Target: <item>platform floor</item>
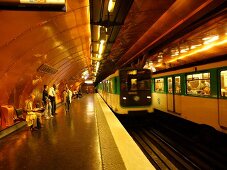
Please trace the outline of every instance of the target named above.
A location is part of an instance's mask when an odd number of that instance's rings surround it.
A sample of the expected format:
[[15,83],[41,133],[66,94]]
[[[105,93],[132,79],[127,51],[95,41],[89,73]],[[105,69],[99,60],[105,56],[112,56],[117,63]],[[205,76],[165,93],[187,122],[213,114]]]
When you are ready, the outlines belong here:
[[44,126],[41,130],[32,132],[27,129],[29,128],[24,128],[0,140],[0,168],[5,170],[10,169],[76,169],[93,169],[95,170],[102,169],[102,165],[99,142],[99,137],[97,134],[97,129],[96,118],[94,110],[94,102],[93,95],[88,95],[78,100],[73,100],[70,112],[66,113],[63,105],[59,107],[56,112],[58,113],[54,118],[44,121]]
[[[72,103],[71,108],[69,113],[65,112],[64,105],[57,107],[57,115],[53,118],[48,120],[44,120],[44,127],[37,131],[32,132],[26,127],[22,128],[15,132],[1,139],[0,140],[0,170],[17,170],[25,169],[32,170],[36,169],[43,170],[41,169],[48,170],[55,169],[68,170],[72,169],[77,170],[98,170],[104,169],[108,170],[141,169],[141,167],[137,168],[132,164],[142,166],[138,163],[137,163],[128,159],[133,154],[127,151],[135,152],[135,157],[138,157],[137,151],[134,151],[130,148],[126,148],[129,142],[126,140],[125,146],[119,146],[124,147],[126,155],[122,158],[115,140],[108,124],[104,112],[108,112],[107,110],[103,111],[104,104],[100,104],[99,100],[97,99],[97,95],[89,94],[79,99],[75,99]],[[122,143],[122,135],[118,124],[117,136],[120,134],[120,139],[118,145]],[[141,162],[146,168],[144,169],[150,169],[149,165],[147,165]],[[125,167],[129,164],[132,168]],[[123,162],[124,159],[128,163]],[[113,125],[116,126],[117,122]]]

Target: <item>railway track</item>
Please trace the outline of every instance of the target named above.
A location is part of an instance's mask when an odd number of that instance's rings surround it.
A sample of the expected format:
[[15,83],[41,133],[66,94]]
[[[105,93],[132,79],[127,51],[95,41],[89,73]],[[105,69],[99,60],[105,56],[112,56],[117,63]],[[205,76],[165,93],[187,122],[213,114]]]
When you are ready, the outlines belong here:
[[195,142],[191,139],[185,134],[180,133],[172,128],[168,125],[164,125],[162,126],[160,122],[158,127],[152,125],[152,123],[149,123],[149,119],[145,119],[143,124],[143,120],[138,120],[140,121],[131,123],[130,121],[131,125],[126,125],[126,128],[131,136],[132,136],[138,145],[150,161],[155,167],[157,169],[203,169],[227,169],[227,158],[218,152],[204,146]]
[[157,169],[200,169],[198,166],[188,159],[185,155],[180,152],[166,141],[163,138],[153,131],[148,130],[144,129],[137,129],[139,130],[130,131],[130,133],[134,139],[143,151],[147,157],[155,167]]

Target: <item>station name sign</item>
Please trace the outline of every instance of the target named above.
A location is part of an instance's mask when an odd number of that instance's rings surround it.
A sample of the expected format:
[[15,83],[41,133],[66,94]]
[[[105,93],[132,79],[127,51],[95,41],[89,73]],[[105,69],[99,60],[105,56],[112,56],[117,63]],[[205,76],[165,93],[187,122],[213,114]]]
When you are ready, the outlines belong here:
[[20,3],[31,4],[65,4],[65,0],[20,0]]
[[66,10],[66,0],[0,0],[0,10],[5,10],[3,9],[10,10],[18,10],[35,11],[58,11],[65,12]]

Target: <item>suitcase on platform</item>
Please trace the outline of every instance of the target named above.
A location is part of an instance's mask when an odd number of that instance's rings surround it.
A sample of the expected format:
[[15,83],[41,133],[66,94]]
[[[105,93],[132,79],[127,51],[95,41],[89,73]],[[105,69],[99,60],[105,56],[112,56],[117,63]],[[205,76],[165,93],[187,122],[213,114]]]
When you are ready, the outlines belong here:
[[14,120],[16,115],[15,114],[14,107],[11,105],[2,105],[1,108],[1,124],[3,128],[6,127],[8,127],[14,125]]

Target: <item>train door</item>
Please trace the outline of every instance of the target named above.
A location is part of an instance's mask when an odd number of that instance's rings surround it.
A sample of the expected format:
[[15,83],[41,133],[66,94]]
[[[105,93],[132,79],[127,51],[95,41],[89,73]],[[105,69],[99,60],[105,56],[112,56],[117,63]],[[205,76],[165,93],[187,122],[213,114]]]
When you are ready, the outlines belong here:
[[167,80],[168,83],[167,84],[168,89],[167,98],[167,110],[171,112],[178,113],[178,114],[181,113],[181,87],[180,83],[181,81],[180,76],[170,76],[172,77],[168,77]]
[[167,95],[167,110],[171,112],[175,112],[174,104],[174,100],[173,85],[173,77],[171,76],[172,77],[168,77],[167,80],[167,90],[168,88]]
[[179,76],[175,76],[174,79],[174,84],[173,82],[174,86],[173,88],[174,96],[174,112],[178,114],[182,113],[181,112],[181,105],[182,107],[181,98],[181,77]]
[[219,80],[220,84],[220,88],[219,95],[220,93],[219,104],[219,123],[222,128],[227,129],[227,106],[226,108],[227,104],[227,69],[225,70],[220,71],[220,82]]

